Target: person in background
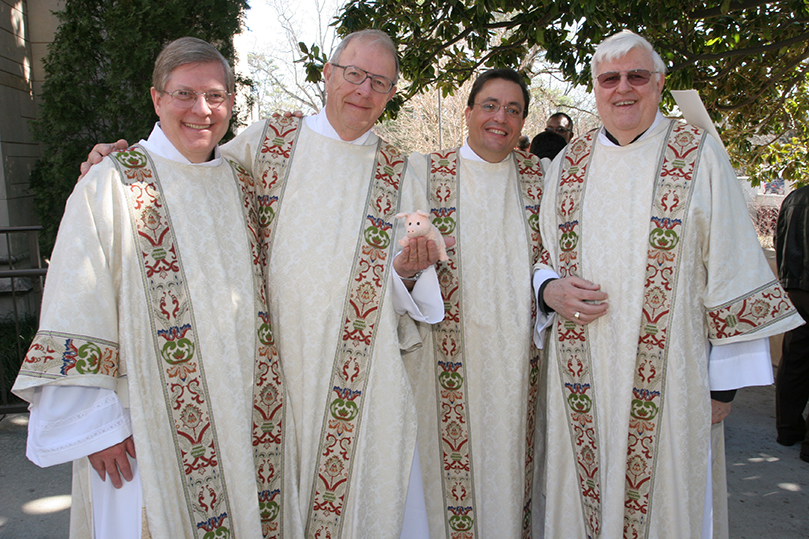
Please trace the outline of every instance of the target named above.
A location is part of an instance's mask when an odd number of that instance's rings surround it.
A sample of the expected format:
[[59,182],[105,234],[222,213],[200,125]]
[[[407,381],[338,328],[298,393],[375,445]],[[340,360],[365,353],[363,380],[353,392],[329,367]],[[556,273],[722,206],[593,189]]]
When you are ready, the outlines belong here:
[[568,143],[563,136],[554,131],[546,130],[536,135],[531,142],[530,152],[542,159],[547,159],[552,161],[555,157]]
[[518,140],[516,147],[516,149],[517,149],[524,151],[528,151],[530,146],[530,142],[527,136],[523,135],[521,135]]
[[[799,458],[805,462],[809,462],[809,417],[804,418],[803,414],[809,399],[809,325],[803,325],[785,333],[782,348],[782,355],[776,374],[776,414],[777,442],[782,445],[790,446],[801,443]],[[780,282],[803,319],[809,321],[809,187],[805,186],[787,195],[782,204],[777,222],[775,234],[775,251]]]
[[556,112],[547,119],[545,130],[548,131],[552,131],[560,135],[569,143],[572,139],[574,134],[573,129],[573,121],[565,112]]

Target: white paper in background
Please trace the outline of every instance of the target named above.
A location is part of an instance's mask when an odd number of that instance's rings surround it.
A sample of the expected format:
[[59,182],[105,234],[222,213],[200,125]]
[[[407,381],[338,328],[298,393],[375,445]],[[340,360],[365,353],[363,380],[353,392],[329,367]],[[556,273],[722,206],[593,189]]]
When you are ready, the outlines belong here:
[[697,91],[693,89],[688,90],[671,90],[671,93],[674,98],[686,121],[691,124],[706,130],[719,142],[727,157],[727,151],[722,141],[714,124],[710,118],[706,109]]

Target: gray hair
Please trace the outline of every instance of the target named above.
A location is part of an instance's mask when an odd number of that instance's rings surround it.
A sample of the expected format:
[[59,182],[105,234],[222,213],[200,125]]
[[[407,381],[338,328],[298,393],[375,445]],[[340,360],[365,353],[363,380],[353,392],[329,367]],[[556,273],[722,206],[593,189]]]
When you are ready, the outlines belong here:
[[661,74],[665,74],[667,70],[665,63],[649,42],[644,38],[628,30],[624,30],[611,36],[603,41],[597,48],[591,60],[591,72],[593,80],[597,78],[599,64],[603,61],[612,61],[623,57],[633,49],[640,48],[647,52],[651,55],[654,66],[654,71],[658,72],[655,76],[655,80],[658,80]]
[[235,93],[235,80],[232,68],[228,62],[218,50],[206,41],[192,37],[183,37],[173,41],[165,46],[156,59],[152,79],[152,86],[159,92],[164,92],[173,71],[183,65],[194,64],[218,63],[222,66],[227,92]]
[[394,86],[398,81],[400,68],[397,48],[388,34],[382,31],[374,29],[367,29],[354,32],[345,37],[334,51],[329,61],[332,64],[339,64],[341,55],[349,44],[351,42],[358,39],[366,45],[379,44],[390,53],[395,62],[395,75],[393,80]]

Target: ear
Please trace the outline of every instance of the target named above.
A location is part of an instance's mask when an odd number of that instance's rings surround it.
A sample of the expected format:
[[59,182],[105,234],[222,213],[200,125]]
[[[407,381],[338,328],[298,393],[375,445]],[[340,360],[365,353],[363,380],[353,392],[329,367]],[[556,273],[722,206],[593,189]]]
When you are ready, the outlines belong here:
[[662,91],[665,83],[665,74],[661,73],[659,74],[658,75],[658,79],[657,83],[658,87],[658,93],[662,95]]
[[417,213],[418,214],[425,217],[429,217],[429,215],[426,211],[422,210],[418,210]]
[[162,102],[163,95],[159,92],[153,87],[151,87],[150,92],[153,103],[154,109],[158,117],[160,116],[160,109]]
[[332,76],[334,71],[334,68],[331,63],[328,62],[324,65],[322,73],[323,71],[324,83],[328,83]]
[[395,86],[393,86],[391,90],[388,95],[388,96],[386,100],[386,105],[388,101],[389,102],[396,93],[397,91],[397,87]]

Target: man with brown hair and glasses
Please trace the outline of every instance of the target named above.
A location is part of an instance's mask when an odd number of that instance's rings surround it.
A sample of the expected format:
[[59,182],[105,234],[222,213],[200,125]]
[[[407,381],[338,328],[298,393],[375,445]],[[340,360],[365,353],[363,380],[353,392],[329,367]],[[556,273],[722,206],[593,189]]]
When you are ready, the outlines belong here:
[[545,536],[682,539],[728,537],[722,420],[729,412],[732,393],[739,387],[772,383],[767,337],[797,326],[802,321],[767,265],[745,206],[739,182],[719,143],[696,126],[664,118],[658,109],[667,67],[648,41],[626,30],[599,44],[591,63],[596,103],[603,127],[570,142],[550,168],[540,215],[540,228],[551,266],[563,276],[577,276],[601,285],[610,298],[610,312],[593,322],[583,309],[561,312],[551,331],[547,388],[548,417]]
[[148,139],[105,159],[77,184],[66,205],[48,272],[39,329],[14,386],[14,392],[32,403],[27,456],[40,467],[74,461],[70,538],[129,538],[276,537],[282,517],[293,506],[280,504],[280,492],[295,492],[289,477],[273,471],[283,468],[285,440],[282,401],[266,398],[283,390],[282,378],[267,326],[267,297],[261,264],[252,178],[222,157],[218,144],[228,129],[234,102],[234,75],[226,59],[210,43],[188,36],[167,44],[154,63],[151,94],[158,121]]

